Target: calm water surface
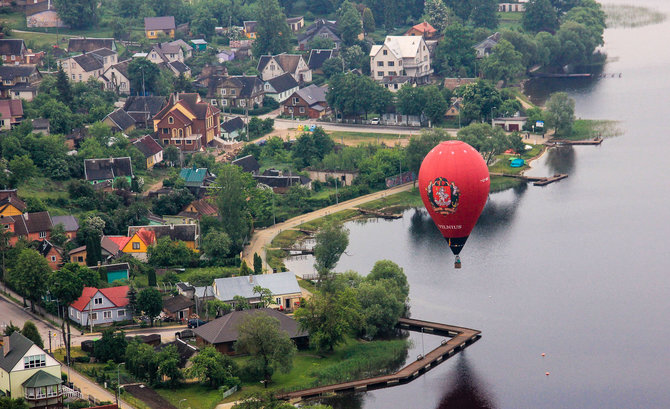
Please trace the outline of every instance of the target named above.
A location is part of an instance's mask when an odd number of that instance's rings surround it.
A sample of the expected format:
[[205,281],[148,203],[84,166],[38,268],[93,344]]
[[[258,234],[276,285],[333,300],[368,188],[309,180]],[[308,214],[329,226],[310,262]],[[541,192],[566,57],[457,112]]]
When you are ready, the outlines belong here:
[[[669,258],[670,184],[667,180],[670,145],[667,125],[670,97],[670,53],[667,46],[670,22],[641,28],[608,30],[605,37],[609,61],[603,72],[622,73],[622,77],[563,84],[575,99],[578,117],[620,120],[624,135],[606,140],[601,147],[582,147],[550,152],[535,164],[534,174],[570,173],[568,180],[542,188],[530,186],[493,195],[462,254],[463,269],[454,271],[451,253],[427,215],[419,210],[408,210],[400,221],[350,222],[351,243],[337,270],[352,269],[366,274],[377,259],[391,259],[404,268],[411,285],[411,309],[413,317],[481,329],[484,337],[464,352],[409,384],[372,392],[341,397],[329,403],[339,408],[573,408],[670,408],[670,324],[670,263]],[[311,259],[288,262],[290,270],[306,272],[311,269]],[[630,1],[670,12],[670,1]],[[413,335],[414,347],[409,356],[413,358],[421,348],[421,336]],[[542,98],[542,86],[537,86],[538,98]]]

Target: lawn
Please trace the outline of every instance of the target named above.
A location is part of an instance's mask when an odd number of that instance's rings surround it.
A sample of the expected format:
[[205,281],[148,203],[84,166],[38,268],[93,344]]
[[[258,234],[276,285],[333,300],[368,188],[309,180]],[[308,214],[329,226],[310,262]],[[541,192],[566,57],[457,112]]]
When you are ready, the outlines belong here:
[[564,139],[577,140],[582,140],[593,139],[597,137],[610,137],[622,135],[622,131],[619,127],[617,121],[607,120],[594,120],[578,119],[574,122],[573,129],[573,133],[569,137],[565,137]]
[[321,218],[310,221],[302,224],[299,227],[304,229],[316,231],[321,227],[328,222],[333,222],[340,223],[346,221],[355,217],[359,215],[358,211],[352,209],[348,209],[336,213],[325,216]]
[[209,387],[198,384],[188,384],[179,388],[169,389],[155,389],[156,392],[176,407],[180,407],[179,402],[185,399],[186,400],[182,406],[196,409],[211,409],[217,406],[222,399],[222,392],[217,389],[213,389]]
[[363,132],[341,131],[333,131],[329,133],[332,139],[336,142],[348,145],[371,144],[380,144],[382,143],[386,145],[393,146],[397,144],[399,140],[408,139],[408,135],[400,135],[383,133]]
[[377,200],[360,205],[359,207],[374,210],[388,208],[401,208],[418,207],[422,206],[422,202],[418,188],[415,188],[410,191],[406,191],[381,198]]
[[498,29],[504,29],[515,30],[521,28],[521,20],[523,16],[523,13],[515,12],[499,12],[497,13],[499,21]]

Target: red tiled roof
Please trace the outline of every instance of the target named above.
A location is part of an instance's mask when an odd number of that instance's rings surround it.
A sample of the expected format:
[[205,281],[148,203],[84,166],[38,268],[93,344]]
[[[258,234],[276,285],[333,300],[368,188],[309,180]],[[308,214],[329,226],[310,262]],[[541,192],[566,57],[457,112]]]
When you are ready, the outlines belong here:
[[98,290],[92,287],[84,287],[82,294],[75,302],[71,304],[71,308],[72,307],[79,311],[83,311],[83,310],[89,302],[92,297],[96,294]]
[[130,237],[120,236],[104,236],[108,239],[114,243],[119,247],[119,250],[122,250],[131,238]]
[[421,23],[413,26],[412,28],[424,33],[434,33],[437,31],[433,26],[426,22]]
[[97,288],[91,287],[84,287],[82,294],[71,306],[72,307],[79,311],[83,311],[84,309],[89,303],[92,297],[99,292],[112,302],[115,306],[120,307],[128,305],[129,301],[127,297],[127,294],[129,290],[129,286],[121,286],[117,287],[111,287],[98,290]]
[[135,234],[137,234],[139,238],[143,241],[145,245],[149,246],[155,243],[156,239],[156,235],[155,232],[142,228]]

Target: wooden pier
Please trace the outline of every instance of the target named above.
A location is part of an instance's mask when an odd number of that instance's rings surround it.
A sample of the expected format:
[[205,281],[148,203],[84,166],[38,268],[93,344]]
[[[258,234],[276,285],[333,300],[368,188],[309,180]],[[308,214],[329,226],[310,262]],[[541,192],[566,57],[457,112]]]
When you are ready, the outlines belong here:
[[519,174],[495,173],[490,173],[490,176],[498,176],[505,177],[514,178],[528,182],[533,182],[533,186],[545,186],[563,179],[567,178],[569,176],[566,174],[556,174],[552,176],[548,177],[541,177],[527,176]]
[[546,178],[544,178],[541,180],[536,181],[532,184],[535,186],[545,186],[547,185],[566,178],[569,176],[566,174],[555,174],[554,176]]
[[361,208],[357,208],[357,209],[361,214],[387,219],[398,219],[402,217],[402,214],[396,214],[390,213],[374,210],[365,209]]
[[293,248],[290,247],[286,248],[281,248],[281,250],[286,251],[293,254],[290,255],[297,255],[314,254],[314,250],[311,248]]
[[312,398],[328,394],[347,392],[356,392],[382,388],[410,382],[437,365],[453,356],[481,338],[481,332],[477,330],[420,320],[400,318],[398,324],[399,328],[415,331],[420,331],[450,337],[450,340],[443,340],[440,346],[414,361],[393,374],[359,380],[301,390],[277,395],[279,399],[294,400]]
[[590,140],[558,140],[554,139],[549,142],[550,146],[563,145],[573,145],[582,146],[586,145],[595,146],[602,144],[603,138],[598,137]]

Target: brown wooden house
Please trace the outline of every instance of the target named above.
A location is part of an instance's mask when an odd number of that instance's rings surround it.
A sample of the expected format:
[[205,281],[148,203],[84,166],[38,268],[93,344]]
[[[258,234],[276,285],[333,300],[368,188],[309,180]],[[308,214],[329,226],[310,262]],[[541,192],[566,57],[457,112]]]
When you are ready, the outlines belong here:
[[169,103],[153,118],[155,137],[164,145],[173,145],[185,151],[196,151],[213,141],[214,137],[220,137],[220,110],[200,99],[199,95],[195,93],[172,94]]
[[314,85],[310,85],[295,92],[281,104],[281,110],[282,114],[294,117],[306,117],[314,119],[324,117],[330,113],[330,108],[326,100],[326,88]]

